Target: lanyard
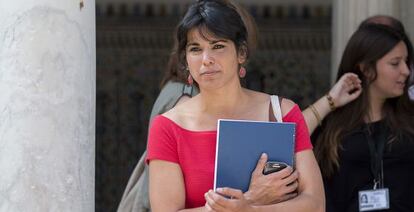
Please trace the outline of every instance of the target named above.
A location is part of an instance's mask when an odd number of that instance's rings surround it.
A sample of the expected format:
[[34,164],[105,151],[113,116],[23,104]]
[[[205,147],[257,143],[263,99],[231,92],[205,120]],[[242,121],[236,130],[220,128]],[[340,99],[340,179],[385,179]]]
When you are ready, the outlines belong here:
[[370,150],[371,162],[371,173],[373,174],[374,180],[374,189],[376,189],[379,185],[379,189],[384,187],[383,164],[383,155],[385,147],[386,140],[386,136],[387,134],[386,129],[383,123],[381,123],[380,126],[379,135],[377,141],[374,141],[374,139],[368,125],[364,131],[365,136],[368,142],[369,150]]

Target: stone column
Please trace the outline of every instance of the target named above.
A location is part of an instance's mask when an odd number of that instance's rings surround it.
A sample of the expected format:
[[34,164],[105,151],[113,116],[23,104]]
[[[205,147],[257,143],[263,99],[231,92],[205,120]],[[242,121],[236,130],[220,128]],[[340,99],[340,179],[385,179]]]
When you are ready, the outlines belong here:
[[410,0],[401,0],[400,7],[400,19],[403,23],[408,35],[409,35],[411,42],[414,42],[414,1]]
[[96,67],[95,32],[95,0],[84,0],[83,6],[79,0],[62,1],[50,0],[0,0],[0,212],[48,212],[61,211],[73,212],[94,211],[95,135],[95,71]]
[[[361,22],[368,17],[379,14],[390,15],[396,18],[400,19],[401,9],[401,4],[400,0],[334,0],[333,3],[332,37],[332,51],[331,82],[335,82],[337,71],[343,51],[350,37]],[[413,4],[408,2],[411,0],[406,0],[408,4]],[[412,12],[407,9],[407,13]]]

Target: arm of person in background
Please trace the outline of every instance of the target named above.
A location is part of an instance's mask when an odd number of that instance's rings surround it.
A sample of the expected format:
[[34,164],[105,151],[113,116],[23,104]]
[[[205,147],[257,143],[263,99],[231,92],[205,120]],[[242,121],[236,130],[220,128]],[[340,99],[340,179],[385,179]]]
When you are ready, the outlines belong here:
[[322,121],[332,110],[329,101],[328,96],[332,98],[333,108],[341,107],[356,99],[360,95],[362,90],[361,81],[358,76],[352,73],[347,73],[340,78],[331,89],[328,94],[322,97],[303,111],[303,114],[310,134],[320,125]]

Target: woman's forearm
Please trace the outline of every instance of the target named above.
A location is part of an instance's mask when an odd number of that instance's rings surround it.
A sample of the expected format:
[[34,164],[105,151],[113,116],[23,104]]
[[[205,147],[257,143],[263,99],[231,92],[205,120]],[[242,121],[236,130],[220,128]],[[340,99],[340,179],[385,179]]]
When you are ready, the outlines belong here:
[[[302,112],[303,114],[309,130],[309,134],[311,134],[328,114],[337,107],[341,107],[356,99],[361,94],[362,88],[361,81],[356,74],[350,73],[345,73],[335,84],[330,90],[328,94],[322,97],[317,101],[311,105]],[[329,95],[330,101],[327,99]]]
[[330,108],[328,100],[326,96],[324,96],[321,98],[313,104],[314,110],[316,111],[312,111],[311,105],[302,112],[306,122],[309,132],[309,134],[312,134],[313,132],[327,115],[331,112],[331,108]]
[[254,206],[254,211],[257,212],[271,212],[275,211],[280,212],[290,212],[294,211],[307,212],[324,212],[325,210],[325,200],[323,195],[318,196],[305,194],[306,193],[303,193],[298,196],[288,201],[283,202],[271,205],[268,205]]

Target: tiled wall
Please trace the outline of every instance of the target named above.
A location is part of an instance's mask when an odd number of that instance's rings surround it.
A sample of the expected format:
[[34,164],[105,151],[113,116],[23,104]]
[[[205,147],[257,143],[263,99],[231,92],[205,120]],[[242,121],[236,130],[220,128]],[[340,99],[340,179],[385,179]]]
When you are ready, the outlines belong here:
[[[306,1],[293,3],[288,0],[284,1],[279,1],[279,3],[261,3],[261,4],[254,2],[242,4],[255,18],[288,19],[329,19],[331,14],[331,1],[316,2]],[[143,2],[135,1],[137,2],[103,2],[97,1],[96,8],[96,13],[98,17],[178,17],[185,13],[187,6],[188,8],[189,1],[183,1],[183,3],[173,2],[169,3]]]

